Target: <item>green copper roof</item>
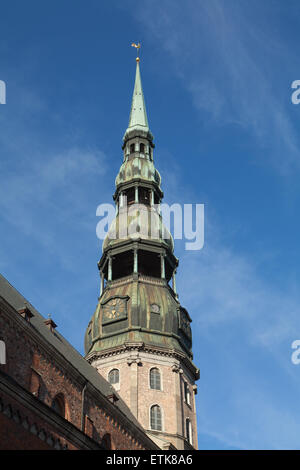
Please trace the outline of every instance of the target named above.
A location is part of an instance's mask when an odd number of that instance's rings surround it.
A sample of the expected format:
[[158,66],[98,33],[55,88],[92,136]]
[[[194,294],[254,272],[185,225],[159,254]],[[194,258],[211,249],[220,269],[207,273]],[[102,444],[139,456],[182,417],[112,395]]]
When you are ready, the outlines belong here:
[[139,61],[137,61],[136,68],[136,72],[134,89],[132,99],[131,109],[130,114],[128,127],[125,133],[124,138],[126,137],[127,133],[133,130],[142,130],[146,132],[150,132],[148,122],[144,97],[143,92],[140,72]]

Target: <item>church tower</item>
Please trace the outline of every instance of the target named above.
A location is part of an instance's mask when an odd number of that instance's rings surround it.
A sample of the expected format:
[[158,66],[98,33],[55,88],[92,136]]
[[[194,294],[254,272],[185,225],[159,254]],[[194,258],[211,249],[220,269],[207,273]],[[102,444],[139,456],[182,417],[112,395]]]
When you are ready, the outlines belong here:
[[160,204],[163,198],[160,175],[154,165],[154,149],[153,136],[149,128],[141,80],[139,60],[137,56],[135,81],[128,127],[123,138],[123,161],[115,182],[116,189],[113,197],[116,207],[116,216],[103,243],[102,256],[98,264],[101,280],[101,292],[96,310],[88,325],[85,336],[85,348],[86,358],[115,389],[131,410],[151,438],[163,449],[197,449],[197,430],[195,396],[197,389],[195,382],[199,377],[199,371],[193,362],[192,348],[191,319],[187,310],[180,305],[177,294],[175,277],[178,261],[174,254],[173,238],[163,224],[160,212]]

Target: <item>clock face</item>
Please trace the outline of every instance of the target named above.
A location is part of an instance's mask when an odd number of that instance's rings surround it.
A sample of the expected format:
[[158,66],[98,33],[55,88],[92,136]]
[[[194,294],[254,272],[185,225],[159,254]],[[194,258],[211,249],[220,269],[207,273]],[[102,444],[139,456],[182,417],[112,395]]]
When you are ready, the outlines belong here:
[[156,304],[151,304],[150,309],[152,313],[156,313],[159,314],[160,312],[160,306]]
[[102,306],[103,310],[103,319],[102,323],[109,323],[118,320],[127,318],[127,299],[121,298],[114,298],[112,299],[111,299]]

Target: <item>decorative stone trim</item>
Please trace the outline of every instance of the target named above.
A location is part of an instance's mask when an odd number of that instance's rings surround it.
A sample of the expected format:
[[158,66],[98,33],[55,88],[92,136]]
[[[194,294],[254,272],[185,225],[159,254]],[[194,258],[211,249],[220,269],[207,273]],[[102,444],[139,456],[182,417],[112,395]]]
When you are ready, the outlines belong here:
[[174,365],[172,367],[172,371],[176,373],[179,373],[180,375],[183,374],[183,369],[178,366],[178,365],[174,363]]
[[0,399],[0,412],[4,414],[7,418],[11,419],[17,423],[21,425],[32,434],[36,436],[41,440],[47,443],[51,447],[57,450],[64,450],[68,449],[68,445],[63,445],[61,441],[57,439],[50,433],[48,433],[42,428],[39,429],[35,422],[30,424],[27,417],[22,415],[19,410],[13,408],[10,403],[4,404],[2,399]]
[[140,359],[138,352],[136,355],[132,354],[133,355],[129,355],[131,356],[127,358],[127,363],[129,366],[133,363],[137,363],[138,365],[142,365],[141,357]]
[[162,349],[148,345],[146,345],[142,342],[138,343],[126,343],[123,345],[101,351],[93,352],[86,356],[87,360],[90,364],[97,360],[111,357],[123,354],[129,351],[142,352],[160,356],[169,357],[179,360],[196,379],[197,380],[199,376],[199,369],[194,366],[194,364],[189,361],[184,354],[178,351],[174,350]]

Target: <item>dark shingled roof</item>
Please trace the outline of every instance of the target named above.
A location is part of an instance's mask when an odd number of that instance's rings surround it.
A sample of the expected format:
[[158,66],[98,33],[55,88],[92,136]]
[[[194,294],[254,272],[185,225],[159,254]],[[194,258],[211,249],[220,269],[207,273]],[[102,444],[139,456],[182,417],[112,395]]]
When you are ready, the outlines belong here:
[[[14,309],[18,310],[24,308],[25,301],[28,307],[32,311],[33,315],[30,322],[37,332],[47,340],[78,372],[82,376],[94,386],[100,393],[106,397],[113,393],[119,398],[115,403],[115,405],[127,419],[144,432],[143,428],[133,415],[130,410],[114,389],[97,371],[94,367],[90,365],[78,351],[74,349],[70,343],[56,330],[52,333],[48,327],[44,324],[45,318],[12,286],[0,273],[0,296],[4,298]],[[156,447],[154,443],[152,447]]]

